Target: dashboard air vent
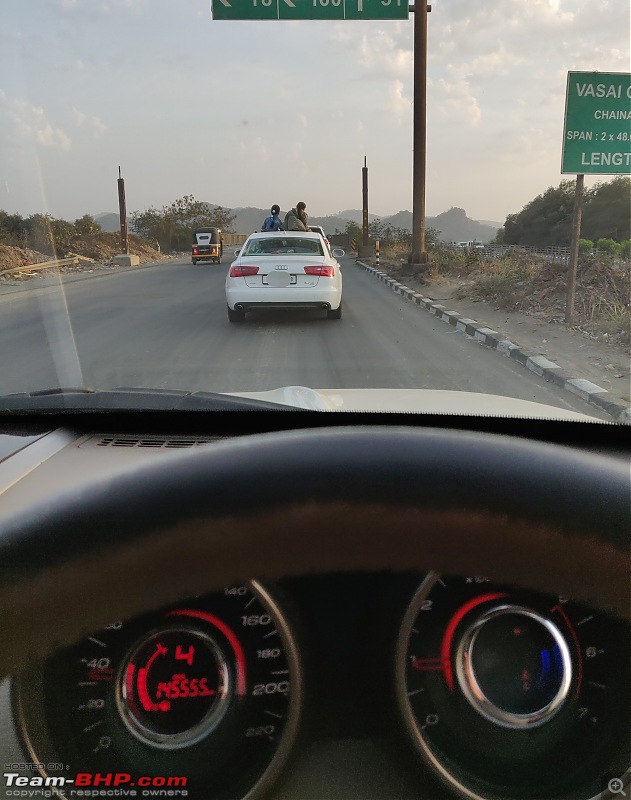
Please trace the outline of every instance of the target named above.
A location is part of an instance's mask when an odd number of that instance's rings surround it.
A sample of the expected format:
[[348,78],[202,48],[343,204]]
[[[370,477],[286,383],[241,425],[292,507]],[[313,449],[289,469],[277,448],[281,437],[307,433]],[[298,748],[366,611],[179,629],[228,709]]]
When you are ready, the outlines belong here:
[[207,445],[225,438],[220,436],[212,437],[162,437],[154,436],[142,437],[122,435],[118,436],[100,436],[92,440],[95,445],[102,448],[126,448],[179,449],[197,447]]

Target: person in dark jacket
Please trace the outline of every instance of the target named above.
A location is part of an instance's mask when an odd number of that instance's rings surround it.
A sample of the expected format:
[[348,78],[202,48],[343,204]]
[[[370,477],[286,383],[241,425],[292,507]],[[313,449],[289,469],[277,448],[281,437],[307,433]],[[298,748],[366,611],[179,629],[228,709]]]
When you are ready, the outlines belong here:
[[300,202],[286,214],[284,222],[284,229],[288,231],[309,231],[308,220],[308,216],[306,212],[306,205],[304,202]]
[[282,230],[282,222],[279,216],[280,214],[280,207],[275,203],[271,208],[271,215],[264,220],[261,231],[278,231]]

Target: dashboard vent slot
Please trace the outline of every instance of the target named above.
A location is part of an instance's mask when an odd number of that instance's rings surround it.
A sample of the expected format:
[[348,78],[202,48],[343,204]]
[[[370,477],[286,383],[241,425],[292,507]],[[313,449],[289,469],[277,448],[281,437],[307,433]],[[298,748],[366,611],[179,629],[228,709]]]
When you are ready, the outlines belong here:
[[221,436],[211,437],[138,437],[121,435],[123,436],[103,436],[97,437],[93,442],[97,447],[106,448],[126,448],[177,449],[181,449],[208,445],[226,438]]

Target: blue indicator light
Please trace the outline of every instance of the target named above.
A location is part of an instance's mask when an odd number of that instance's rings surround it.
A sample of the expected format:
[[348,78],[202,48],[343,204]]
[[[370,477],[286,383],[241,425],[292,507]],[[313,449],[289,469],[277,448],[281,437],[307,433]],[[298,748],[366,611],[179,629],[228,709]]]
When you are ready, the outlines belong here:
[[540,687],[544,685],[548,680],[551,669],[551,660],[550,651],[547,649],[543,649],[540,651],[541,661],[541,671],[538,683]]

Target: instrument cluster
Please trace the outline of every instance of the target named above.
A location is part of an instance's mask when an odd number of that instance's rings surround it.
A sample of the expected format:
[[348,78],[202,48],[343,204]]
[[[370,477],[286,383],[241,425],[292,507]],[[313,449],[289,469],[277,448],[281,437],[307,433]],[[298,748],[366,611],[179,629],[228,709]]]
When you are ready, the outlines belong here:
[[261,797],[269,794],[289,769],[289,758],[314,741],[371,738],[386,739],[424,785],[437,786],[448,796],[478,800],[585,800],[599,796],[606,778],[626,784],[629,776],[630,638],[627,624],[559,596],[550,597],[494,583],[481,576],[361,573],[295,578],[270,587],[256,580],[186,600],[131,620],[116,620],[15,679],[12,698],[26,756],[41,767],[42,785],[52,786],[61,798],[100,789],[150,792],[152,797],[186,797],[196,800]]

